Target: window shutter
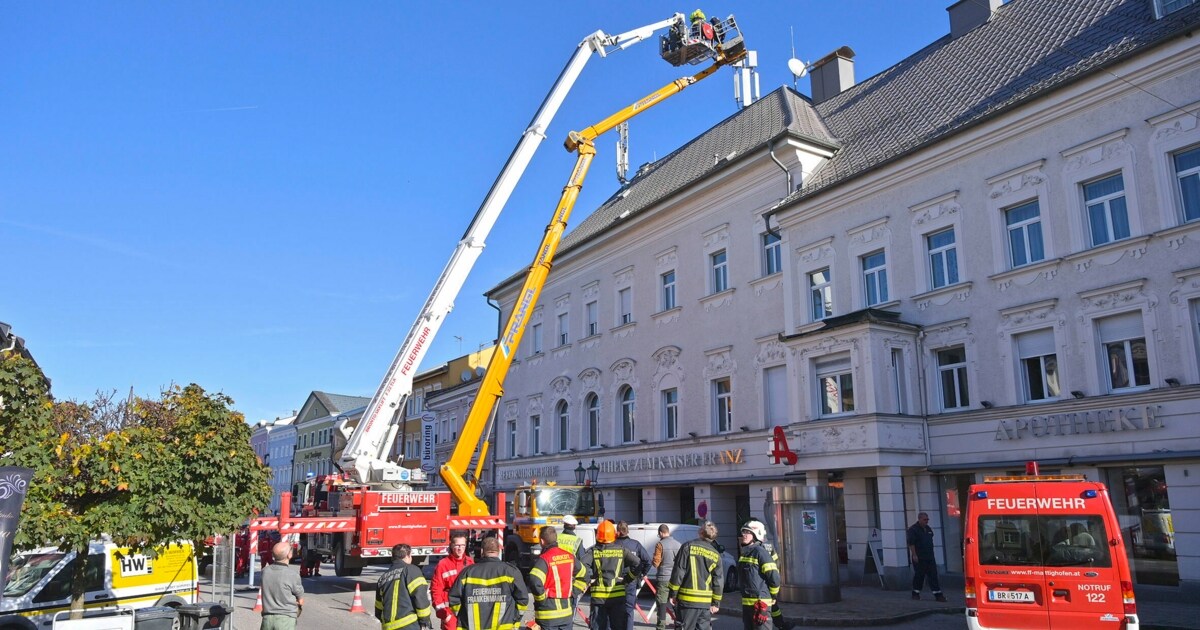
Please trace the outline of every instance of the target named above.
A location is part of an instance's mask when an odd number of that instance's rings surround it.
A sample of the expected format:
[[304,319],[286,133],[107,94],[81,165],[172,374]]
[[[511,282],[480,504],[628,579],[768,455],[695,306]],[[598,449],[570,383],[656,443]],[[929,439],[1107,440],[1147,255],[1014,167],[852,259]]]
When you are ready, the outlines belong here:
[[1104,343],[1145,337],[1140,310],[1111,317],[1100,319],[1097,323],[1101,341]]
[[1025,358],[1055,354],[1054,338],[1053,329],[1044,329],[1027,333],[1021,334],[1017,336],[1017,347],[1020,358]]

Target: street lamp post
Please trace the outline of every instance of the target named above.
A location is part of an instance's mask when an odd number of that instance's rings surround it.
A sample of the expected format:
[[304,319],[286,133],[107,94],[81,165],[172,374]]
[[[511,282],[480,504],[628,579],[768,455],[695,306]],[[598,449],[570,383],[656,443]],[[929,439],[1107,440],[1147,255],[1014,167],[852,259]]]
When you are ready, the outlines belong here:
[[574,469],[575,479],[576,485],[584,485],[586,472],[587,472],[580,461],[576,469]]

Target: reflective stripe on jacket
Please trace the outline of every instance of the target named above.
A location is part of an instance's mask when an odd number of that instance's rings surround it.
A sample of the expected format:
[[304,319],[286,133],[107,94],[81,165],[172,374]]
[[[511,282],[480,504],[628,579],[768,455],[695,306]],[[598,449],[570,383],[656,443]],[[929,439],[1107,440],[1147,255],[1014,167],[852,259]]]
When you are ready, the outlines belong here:
[[587,573],[587,580],[592,584],[589,592],[593,600],[605,600],[625,597],[625,584],[638,577],[636,568],[641,562],[635,553],[615,543],[601,543],[585,550],[581,555],[580,560]]
[[570,621],[573,614],[572,597],[583,592],[586,584],[584,580],[586,572],[579,560],[571,553],[556,546],[545,550],[536,560],[528,575],[530,589],[534,597],[535,617],[538,621],[549,622],[564,620]]
[[569,531],[565,529],[558,536],[558,546],[574,555],[578,556],[580,547],[582,542],[580,538],[573,530]]
[[377,581],[375,601],[375,615],[382,625],[382,630],[400,630],[420,625],[429,627],[432,611],[428,583],[418,568],[402,561],[394,561],[391,567]]
[[430,587],[430,592],[435,611],[441,616],[444,610],[448,610],[448,599],[449,591],[460,572],[468,566],[474,564],[474,560],[465,555],[457,559],[452,556],[446,556],[437,563]]
[[528,607],[529,593],[523,576],[515,567],[494,557],[485,557],[461,572],[450,590],[449,605],[457,616],[459,627],[466,630],[514,630],[518,627],[523,613]]
[[681,607],[702,608],[720,604],[723,592],[724,577],[721,565],[721,555],[710,542],[697,539],[684,543],[677,553],[670,580],[670,593]]
[[777,597],[780,587],[781,581],[778,567],[770,552],[761,543],[756,543],[743,547],[739,561],[739,576],[741,580],[743,606],[753,606],[759,601],[769,602]]

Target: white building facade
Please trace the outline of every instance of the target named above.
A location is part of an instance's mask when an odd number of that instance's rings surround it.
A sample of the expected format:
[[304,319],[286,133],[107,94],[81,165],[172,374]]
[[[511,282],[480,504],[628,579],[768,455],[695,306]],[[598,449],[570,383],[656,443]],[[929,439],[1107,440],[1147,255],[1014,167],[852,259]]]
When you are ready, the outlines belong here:
[[[931,514],[943,570],[960,573],[962,521],[968,486],[991,474],[1019,472],[1033,458],[1048,472],[1079,473],[1107,484],[1121,519],[1139,584],[1191,589],[1200,583],[1200,490],[1189,472],[1200,463],[1200,135],[1200,44],[1184,35],[1200,23],[1200,6],[1144,0],[1097,0],[1087,12],[1050,0],[1015,0],[977,16],[951,6],[952,34],[856,86],[852,51],[843,47],[813,65],[814,99],[780,88],[653,165],[568,234],[510,373],[498,418],[497,486],[505,491],[530,478],[570,483],[577,463],[597,462],[610,516],[636,522],[714,519],[729,546],[740,521],[764,515],[770,488],[787,483],[832,486],[838,495],[836,527],[847,575],[861,579],[869,538],[884,549],[883,575],[891,587],[908,588],[904,531],[920,510]],[[799,464],[777,465],[766,453],[774,426],[782,426]],[[516,275],[489,293],[509,313],[521,280]]]

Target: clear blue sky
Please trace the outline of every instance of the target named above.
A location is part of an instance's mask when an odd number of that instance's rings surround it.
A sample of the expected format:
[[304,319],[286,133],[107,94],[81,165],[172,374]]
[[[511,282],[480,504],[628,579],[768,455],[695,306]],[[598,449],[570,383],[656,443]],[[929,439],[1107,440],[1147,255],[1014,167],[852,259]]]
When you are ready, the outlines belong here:
[[[192,383],[230,395],[250,422],[290,414],[315,390],[370,397],[454,247],[542,98],[581,38],[597,29],[616,34],[697,7],[652,1],[555,2],[239,2],[5,3],[0,22],[0,276],[0,320],[13,326],[50,378],[56,398],[88,400],[99,390],[153,396],[170,383]],[[498,322],[483,292],[527,265],[574,161],[560,146],[568,130],[585,127],[684,73],[658,59],[656,42],[645,42],[607,58],[592,58],[489,239],[487,247],[422,367],[432,366],[492,342]],[[858,80],[875,74],[948,32],[947,0],[794,0],[699,6],[710,14],[736,14],[750,48],[758,51],[763,94],[793,81],[785,66],[794,43],[797,57],[810,62],[845,44],[855,49]],[[735,112],[730,71],[725,70],[631,122],[631,167],[659,158]],[[575,225],[617,188],[612,136],[598,140],[598,156],[573,219]]]

